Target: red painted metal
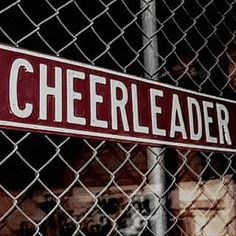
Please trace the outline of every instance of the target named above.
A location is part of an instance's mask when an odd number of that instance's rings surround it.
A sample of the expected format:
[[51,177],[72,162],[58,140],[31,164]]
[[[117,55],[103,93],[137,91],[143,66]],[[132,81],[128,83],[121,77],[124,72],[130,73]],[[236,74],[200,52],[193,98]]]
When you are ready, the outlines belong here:
[[[203,150],[209,150],[235,152],[236,142],[236,127],[234,119],[236,112],[236,102],[186,90],[132,76],[55,57],[3,45],[0,45],[0,127],[4,128],[81,137],[86,137],[110,140],[139,143],[151,145],[162,145]],[[46,96],[46,105],[43,105],[43,100]],[[46,85],[42,86],[44,80]]]

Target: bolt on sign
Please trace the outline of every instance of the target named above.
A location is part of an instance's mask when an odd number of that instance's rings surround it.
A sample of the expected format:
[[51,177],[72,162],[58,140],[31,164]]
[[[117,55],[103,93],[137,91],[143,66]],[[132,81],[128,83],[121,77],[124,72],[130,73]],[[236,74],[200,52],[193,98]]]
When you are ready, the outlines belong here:
[[0,45],[0,127],[11,129],[31,131],[80,137],[88,137],[100,139],[140,143],[150,145],[161,145],[196,149],[201,150],[210,150],[232,152],[236,152],[236,127],[235,123],[236,107],[236,102],[229,100],[202,94],[156,82],[68,60],[8,46]]

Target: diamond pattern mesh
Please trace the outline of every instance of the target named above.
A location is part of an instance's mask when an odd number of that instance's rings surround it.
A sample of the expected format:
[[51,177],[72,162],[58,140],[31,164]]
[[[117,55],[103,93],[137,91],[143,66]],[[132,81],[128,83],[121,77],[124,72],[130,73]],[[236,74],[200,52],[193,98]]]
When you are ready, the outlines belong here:
[[[235,184],[236,162],[234,154],[206,152],[199,152],[183,149],[171,149],[167,147],[154,148],[135,144],[118,143],[5,130],[0,131],[0,236],[50,235],[81,235],[85,236],[108,235],[141,236],[164,235],[186,235],[227,236],[236,234]],[[162,82],[201,92],[236,100],[236,43],[235,39],[236,25],[236,0],[230,0],[115,0],[0,0],[0,42],[18,47],[49,54],[151,79],[157,79]],[[147,31],[151,23],[153,27],[151,31]]]

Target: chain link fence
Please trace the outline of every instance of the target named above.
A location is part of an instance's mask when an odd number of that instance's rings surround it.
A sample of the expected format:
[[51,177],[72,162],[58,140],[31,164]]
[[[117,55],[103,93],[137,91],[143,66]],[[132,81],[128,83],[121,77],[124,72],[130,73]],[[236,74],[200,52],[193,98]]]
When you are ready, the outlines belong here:
[[[164,147],[154,148],[135,144],[118,143],[6,130],[0,132],[0,236],[57,235],[81,235],[85,236],[108,235],[122,235],[126,236],[143,235],[188,235],[221,236],[236,235],[235,183],[236,163],[235,155],[231,153],[198,152],[191,150]],[[62,57],[142,77],[205,93],[232,99],[236,99],[236,0],[95,0],[0,0],[0,42],[18,47]]]

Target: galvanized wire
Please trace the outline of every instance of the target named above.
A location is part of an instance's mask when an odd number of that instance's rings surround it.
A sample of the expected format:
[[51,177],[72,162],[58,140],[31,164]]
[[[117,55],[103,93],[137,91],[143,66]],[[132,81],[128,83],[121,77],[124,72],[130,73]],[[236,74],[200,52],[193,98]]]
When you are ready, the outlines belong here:
[[[5,236],[26,235],[157,235],[159,223],[167,224],[161,234],[168,235],[235,235],[235,181],[236,163],[234,154],[206,152],[198,152],[191,150],[160,147],[157,153],[153,148],[139,145],[39,134],[1,129],[0,136],[0,234]],[[152,79],[197,91],[235,100],[236,90],[236,43],[235,39],[236,25],[236,0],[155,0],[142,0],[138,1],[124,0],[34,0],[1,0],[0,5],[0,43],[58,56],[122,72]],[[165,184],[151,181],[158,171],[164,175]],[[154,27],[150,31],[146,31],[144,18],[148,15],[151,19]],[[151,69],[146,57],[151,55],[155,63]],[[161,212],[164,221],[158,220]],[[150,11],[155,2],[155,11]]]

